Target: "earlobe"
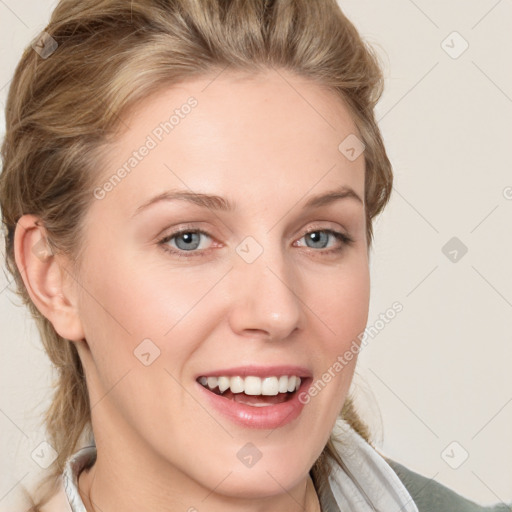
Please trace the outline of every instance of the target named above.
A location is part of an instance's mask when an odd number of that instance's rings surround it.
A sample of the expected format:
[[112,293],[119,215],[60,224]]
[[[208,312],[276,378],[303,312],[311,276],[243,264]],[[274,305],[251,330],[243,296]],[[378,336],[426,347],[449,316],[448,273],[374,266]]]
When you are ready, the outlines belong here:
[[15,260],[24,282],[26,288],[37,309],[50,321],[59,335],[66,339],[77,341],[84,339],[84,333],[78,313],[77,294],[73,292],[76,286],[67,287],[66,282],[75,282],[69,274],[70,269],[66,268],[63,259],[53,255],[46,238],[46,231],[39,218],[31,214],[25,214],[19,220],[15,229],[14,244]]

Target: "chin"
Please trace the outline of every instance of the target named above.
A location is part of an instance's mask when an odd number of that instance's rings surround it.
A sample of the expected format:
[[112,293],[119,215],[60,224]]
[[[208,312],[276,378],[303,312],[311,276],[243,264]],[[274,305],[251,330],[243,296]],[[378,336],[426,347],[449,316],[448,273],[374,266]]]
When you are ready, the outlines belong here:
[[[258,470],[254,467],[246,470],[240,469],[234,470],[216,490],[220,493],[235,498],[258,499],[283,494],[286,490],[291,489],[297,485],[307,476],[309,468],[304,468],[303,471],[297,471],[296,467],[292,472],[290,466],[273,468],[263,467]],[[213,485],[216,486],[220,482],[216,481]]]

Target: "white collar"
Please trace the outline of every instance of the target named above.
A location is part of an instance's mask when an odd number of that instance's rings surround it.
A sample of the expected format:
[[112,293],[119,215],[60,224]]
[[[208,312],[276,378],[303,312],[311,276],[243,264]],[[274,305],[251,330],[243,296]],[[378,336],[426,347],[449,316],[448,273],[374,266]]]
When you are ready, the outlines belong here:
[[333,430],[334,444],[345,467],[334,464],[332,472],[329,477],[329,482],[332,493],[340,510],[349,510],[355,512],[366,512],[396,510],[404,512],[419,512],[411,496],[395,472],[382,456],[371,446],[344,420],[338,419]]

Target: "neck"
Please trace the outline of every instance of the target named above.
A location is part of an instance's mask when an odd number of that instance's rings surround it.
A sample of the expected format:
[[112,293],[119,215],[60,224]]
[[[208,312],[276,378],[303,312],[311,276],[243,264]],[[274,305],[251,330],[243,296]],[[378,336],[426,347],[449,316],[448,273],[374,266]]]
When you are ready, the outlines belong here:
[[[309,474],[293,489],[285,491],[280,495],[269,497],[246,499],[228,496],[202,488],[202,492],[192,486],[168,485],[164,492],[158,481],[153,482],[139,477],[135,479],[121,480],[107,467],[101,464],[102,459],[100,457],[90,469],[82,471],[78,479],[79,492],[87,512],[99,512],[107,510],[121,509],[125,512],[132,512],[149,509],[155,512],[172,512],[176,511],[199,512],[203,510],[210,512],[232,512],[242,510],[248,512],[275,512],[285,510],[292,512],[321,512],[320,506],[313,482]],[[175,483],[174,480],[167,481]],[[130,492],[126,493],[127,488]]]
[[[192,478],[187,474],[151,452],[145,444],[137,443],[132,436],[120,436],[96,437],[97,458],[93,466],[82,471],[78,479],[78,491],[88,512],[96,512],[119,509],[125,512],[138,512],[142,510],[152,510],[152,512],[172,512],[176,511],[199,512],[238,512],[242,510],[248,512],[276,512],[284,510],[291,512],[317,512],[321,510],[312,479],[307,472],[295,485],[276,494],[259,496],[254,495],[242,497],[222,490],[235,488],[232,472],[219,473],[217,486],[208,488]],[[122,439],[128,440],[123,446]]]

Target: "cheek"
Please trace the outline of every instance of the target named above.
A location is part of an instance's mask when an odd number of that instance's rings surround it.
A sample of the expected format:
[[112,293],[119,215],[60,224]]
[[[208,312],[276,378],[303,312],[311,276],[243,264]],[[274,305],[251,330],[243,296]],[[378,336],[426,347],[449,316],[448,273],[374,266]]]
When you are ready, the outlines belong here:
[[[173,428],[171,411],[187,409],[186,396],[181,385],[185,364],[199,344],[205,326],[198,324],[194,307],[211,284],[204,282],[194,284],[182,274],[176,274],[170,283],[169,276],[149,266],[140,264],[134,259],[117,257],[101,263],[101,256],[96,254],[87,259],[87,274],[83,276],[84,294],[79,308],[90,352],[85,355],[85,363],[92,404],[100,404],[96,414],[112,414],[115,409],[114,422],[120,414],[127,424],[136,426],[141,432],[151,432],[154,428],[154,422],[158,421],[169,429]],[[108,404],[115,404],[115,408],[107,409]]]
[[327,331],[330,335],[325,338],[328,347],[327,352],[341,350],[362,332],[366,325],[368,316],[370,292],[370,281],[368,264],[366,259],[362,257],[358,259],[354,257],[353,262],[342,266],[337,270],[332,270],[326,274],[320,286],[311,279],[308,279],[308,289],[309,305],[326,327]]
[[87,293],[86,301],[91,303],[94,313],[105,320],[112,328],[135,340],[139,338],[153,337],[160,338],[169,333],[178,322],[193,310],[194,306],[211,285],[207,277],[196,272],[170,271],[168,267],[158,262],[144,260],[138,253],[125,251],[126,255],[118,254],[106,261],[100,252],[92,253],[87,265],[89,272],[84,281]]
[[[200,346],[202,340],[206,339],[215,319],[221,317],[216,312],[216,303],[209,292],[219,279],[218,272],[200,272],[196,269],[185,271],[171,270],[159,261],[148,261],[135,254],[115,254],[106,261],[100,252],[89,251],[86,272],[83,278],[84,293],[80,311],[93,362],[102,381],[101,386],[107,389],[129,370],[145,368],[143,362],[155,361],[147,369],[160,368],[161,373],[168,369],[178,380],[182,378],[183,365]],[[151,382],[157,378],[154,370],[143,375]]]
[[321,290],[310,294],[312,298],[311,308],[318,315],[320,328],[325,335],[317,337],[319,345],[315,355],[317,359],[317,371],[316,380],[310,389],[311,403],[317,417],[326,425],[331,425],[340,410],[349,388],[356,365],[361,335],[364,331],[368,317],[370,289],[369,269],[365,258],[353,259],[353,264],[341,266],[338,272],[331,271]]

